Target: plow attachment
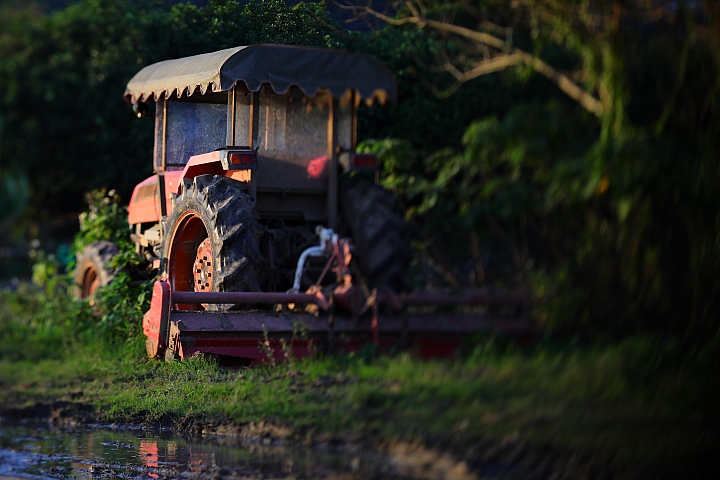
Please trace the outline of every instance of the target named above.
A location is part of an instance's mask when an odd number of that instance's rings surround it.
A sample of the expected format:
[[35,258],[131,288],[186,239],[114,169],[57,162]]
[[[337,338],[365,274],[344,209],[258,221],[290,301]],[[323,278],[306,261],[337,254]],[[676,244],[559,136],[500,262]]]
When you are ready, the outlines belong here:
[[[352,315],[337,306],[349,300],[340,296],[325,298],[322,293],[236,292],[172,292],[167,282],[157,281],[154,286],[151,308],[142,320],[147,339],[146,346],[148,356],[183,359],[198,353],[212,355],[225,364],[252,365],[293,355],[297,359],[319,351],[354,351],[364,345],[373,344],[382,351],[394,349],[410,349],[424,358],[448,357],[456,352],[463,342],[474,335],[491,331],[500,332],[520,340],[531,338],[534,332],[527,318],[528,300],[524,295],[506,295],[478,292],[459,294],[416,292],[404,294],[372,291],[363,308]],[[202,308],[215,304],[235,305],[230,311],[210,311]]]

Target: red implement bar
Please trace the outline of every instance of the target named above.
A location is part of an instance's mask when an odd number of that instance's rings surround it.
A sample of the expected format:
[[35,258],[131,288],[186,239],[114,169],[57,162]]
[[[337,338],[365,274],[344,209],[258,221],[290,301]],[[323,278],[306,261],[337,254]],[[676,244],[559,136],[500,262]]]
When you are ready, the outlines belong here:
[[[315,304],[323,310],[327,310],[327,300],[321,295],[316,295],[300,293],[264,292],[199,292],[177,291],[172,293],[172,302],[178,304],[222,304],[261,305],[286,304],[292,303],[302,305]],[[471,306],[513,304],[527,304],[527,296],[481,292],[448,293],[412,292],[403,294],[386,291],[377,293],[376,300],[378,304],[388,304],[398,311],[406,305],[466,305]]]
[[[171,292],[167,282],[159,281],[156,286],[150,311],[146,315],[146,334],[154,339],[148,351],[152,355],[160,355],[165,345],[170,356],[183,358],[198,352],[223,357],[242,358],[251,363],[263,362],[271,351],[274,358],[281,358],[289,347],[297,357],[308,355],[313,345],[331,349],[354,350],[367,343],[373,343],[382,349],[397,347],[412,348],[424,358],[450,356],[469,335],[494,330],[521,338],[531,337],[534,332],[526,318],[527,296],[476,292],[454,294],[418,292],[401,294],[372,291],[365,314],[353,315],[333,308],[333,302],[321,294],[266,292]],[[176,310],[171,306],[203,304],[266,305],[317,305],[319,314],[291,311],[234,310],[222,312]],[[427,311],[430,305],[459,306],[512,305],[518,307],[509,315],[484,313],[480,315],[462,308],[457,312]]]
[[[424,358],[449,357],[460,345],[463,338],[470,334],[492,330],[504,332],[509,335],[522,336],[528,333],[527,327],[515,320],[499,317],[492,318],[464,315],[431,315],[385,316],[379,318],[375,331],[369,318],[355,320],[348,317],[335,318],[331,325],[328,321],[328,317],[296,312],[275,313],[251,312],[224,313],[179,311],[171,313],[171,343],[179,357],[184,358],[198,352],[220,355],[245,358],[254,363],[267,359],[269,346],[275,358],[282,358],[281,338],[285,340],[298,358],[308,354],[310,341],[318,348],[352,351],[363,345],[373,343],[386,350],[399,346],[413,349]],[[303,327],[303,334],[298,334],[298,325]]]
[[323,299],[310,294],[298,293],[266,292],[200,292],[176,291],[172,293],[172,302],[179,304],[225,304],[262,305],[285,304],[293,303],[302,305],[313,304],[320,306],[324,303]]

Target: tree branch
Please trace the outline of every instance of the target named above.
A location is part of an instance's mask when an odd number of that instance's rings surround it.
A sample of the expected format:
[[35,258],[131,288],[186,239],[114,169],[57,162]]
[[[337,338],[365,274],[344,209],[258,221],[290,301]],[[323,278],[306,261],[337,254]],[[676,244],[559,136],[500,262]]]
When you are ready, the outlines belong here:
[[482,61],[477,64],[470,70],[464,73],[462,81],[468,81],[483,75],[499,71],[522,62],[524,57],[517,53],[512,53],[514,54],[497,56],[487,60]]
[[[413,15],[400,18],[392,18],[369,7],[364,7],[364,12],[392,25],[414,24],[421,28],[427,27],[441,32],[454,34],[492,48],[498,51],[499,55],[483,60],[476,64],[469,70],[460,74],[456,66],[452,69],[444,67],[445,71],[452,74],[459,83],[465,82],[483,75],[499,71],[519,63],[524,63],[554,83],[563,92],[578,103],[589,112],[600,117],[604,111],[603,103],[574,82],[570,77],[533,55],[510,45],[508,41],[496,37],[488,33],[474,30],[447,22],[424,18],[418,14],[418,10],[411,1],[406,2]],[[456,91],[460,85],[457,83],[445,91],[434,88],[434,93],[444,97]]]
[[486,68],[488,60],[481,62],[477,70],[477,74],[469,76],[468,80],[485,74],[494,72],[518,63],[517,59],[520,59],[536,71],[555,83],[561,90],[591,113],[597,116],[601,116],[604,110],[602,102],[597,99],[579,86],[566,75],[560,72],[540,59],[515,47],[508,47],[506,42],[487,33],[475,31],[467,28],[432,20],[417,19],[415,23],[441,31],[450,32],[477,41],[501,51],[508,50],[507,60],[492,64],[497,68]]
[[536,71],[555,83],[565,94],[576,101],[589,112],[599,117],[603,114],[604,110],[603,103],[599,100],[580,87],[566,75],[561,73],[540,59],[517,49],[512,49],[522,56],[524,61],[532,67]]

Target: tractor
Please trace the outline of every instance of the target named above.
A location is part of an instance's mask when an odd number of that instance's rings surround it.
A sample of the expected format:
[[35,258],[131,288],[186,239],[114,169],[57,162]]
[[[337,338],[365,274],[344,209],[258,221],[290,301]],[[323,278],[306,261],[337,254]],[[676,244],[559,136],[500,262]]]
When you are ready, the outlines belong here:
[[[137,251],[157,273],[151,306],[142,320],[149,357],[184,358],[197,352],[249,365],[282,355],[289,345],[295,356],[307,355],[314,347],[354,349],[365,343],[415,348],[425,356],[447,355],[455,350],[464,336],[490,328],[524,331],[527,325],[513,316],[487,317],[487,305],[525,304],[522,297],[476,292],[453,294],[408,291],[405,275],[410,257],[404,222],[391,195],[375,183],[379,161],[373,156],[356,152],[357,109],[360,104],[395,102],[396,88],[391,73],[373,58],[334,50],[278,45],[251,45],[157,63],[142,69],[128,82],[124,97],[138,117],[154,118],[153,175],[135,186],[128,208],[131,236]],[[114,277],[106,262],[118,251],[110,242],[96,242],[79,254],[76,278],[78,295],[87,298]],[[453,305],[463,312],[449,311]]]

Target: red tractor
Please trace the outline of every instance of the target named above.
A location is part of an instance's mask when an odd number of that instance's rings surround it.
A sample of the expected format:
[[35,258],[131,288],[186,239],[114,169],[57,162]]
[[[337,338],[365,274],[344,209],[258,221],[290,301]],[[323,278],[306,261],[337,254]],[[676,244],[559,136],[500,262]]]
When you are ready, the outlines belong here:
[[[355,153],[358,104],[396,100],[395,84],[389,70],[369,57],[330,50],[276,45],[252,45],[158,63],[141,69],[129,82],[124,96],[139,117],[148,116],[153,102],[155,123],[154,174],[135,187],[129,206],[129,221],[137,251],[158,270],[151,307],[143,320],[148,356],[183,357],[199,352],[249,363],[262,361],[270,351],[282,356],[281,345],[289,343],[297,356],[306,354],[310,345],[351,348],[370,341],[382,346],[415,345],[423,355],[447,355],[455,349],[464,335],[502,325],[507,329],[526,329],[517,319],[478,317],[488,303],[518,302],[519,298],[485,294],[450,295],[406,291],[405,270],[410,258],[403,219],[396,209],[393,197],[371,181],[378,166],[374,156]],[[112,279],[103,262],[117,251],[111,243],[92,244],[79,258],[76,278],[80,295],[91,297],[95,289]],[[438,304],[460,305],[467,314],[439,313]]]

